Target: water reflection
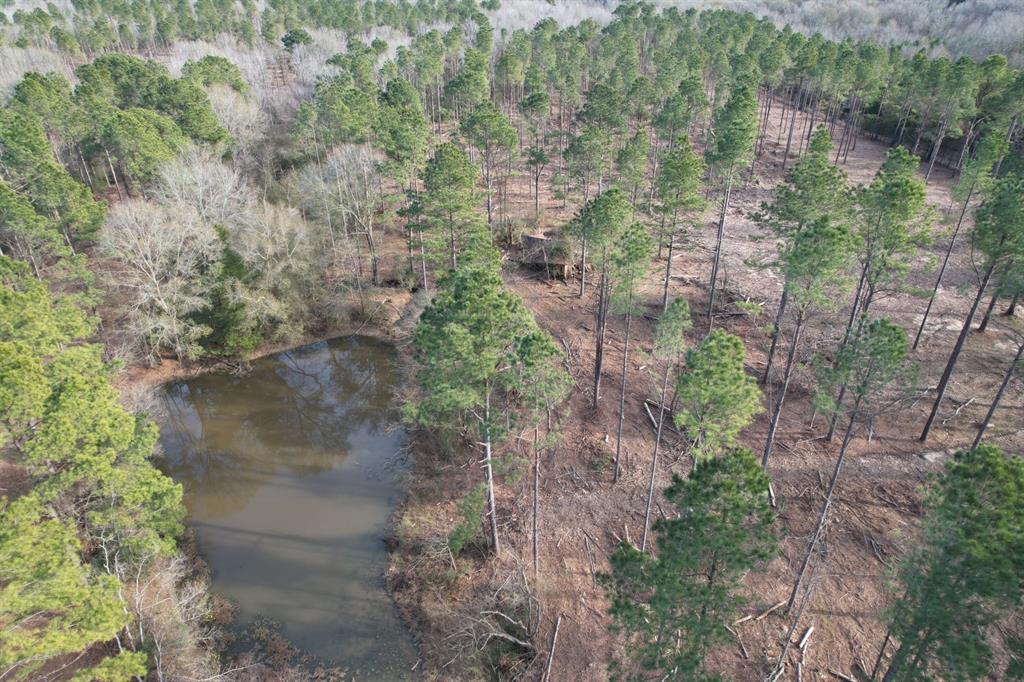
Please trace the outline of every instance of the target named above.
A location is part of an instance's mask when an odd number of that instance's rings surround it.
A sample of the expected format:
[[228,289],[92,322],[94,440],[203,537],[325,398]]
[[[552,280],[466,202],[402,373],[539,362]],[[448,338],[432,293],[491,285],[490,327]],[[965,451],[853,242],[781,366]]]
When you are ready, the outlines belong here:
[[365,336],[320,343],[257,361],[246,376],[207,375],[169,385],[164,396],[165,417],[162,432],[167,472],[185,486],[185,500],[202,552],[213,573],[214,590],[237,603],[241,626],[261,614],[283,623],[283,634],[298,646],[323,659],[360,671],[359,679],[402,679],[417,659],[381,581],[387,558],[383,543],[387,522],[400,493],[396,480],[403,435],[397,428],[392,396],[398,382],[393,347]]

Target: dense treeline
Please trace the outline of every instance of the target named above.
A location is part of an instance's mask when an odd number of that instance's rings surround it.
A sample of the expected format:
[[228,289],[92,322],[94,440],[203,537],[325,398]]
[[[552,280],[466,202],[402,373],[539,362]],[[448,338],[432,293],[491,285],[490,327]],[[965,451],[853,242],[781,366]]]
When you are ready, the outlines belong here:
[[[1020,152],[1024,130],[1024,74],[998,55],[979,62],[801,34],[746,14],[621,4],[609,24],[539,22],[530,30],[498,31],[475,3],[267,3],[119,4],[79,3],[68,20],[54,8],[18,15],[22,44],[55,44],[82,59],[73,84],[58,74],[27,73],[0,112],[0,244],[4,276],[0,410],[4,455],[27,470],[30,484],[3,502],[0,550],[0,674],[20,678],[97,642],[113,655],[81,678],[118,679],[164,665],[148,611],[118,588],[128,573],[171,575],[181,520],[180,491],[150,466],[155,430],[119,407],[94,335],[100,303],[117,309],[113,333],[145,361],[245,355],[270,340],[295,339],[349,316],[370,317],[380,289],[397,285],[429,297],[412,336],[418,383],[405,412],[447,452],[478,451],[484,481],[466,490],[444,548],[447,562],[487,559],[463,551],[472,546],[500,556],[505,523],[495,490],[514,481],[513,445],[532,431],[535,457],[557,437],[559,415],[570,386],[558,347],[502,278],[502,247],[515,254],[522,231],[546,225],[540,194],[553,194],[575,217],[544,236],[554,259],[579,274],[578,297],[595,292],[592,380],[584,390],[593,409],[602,403],[610,327],[621,324],[622,352],[612,482],[619,484],[629,381],[641,285],[663,254],[655,354],[660,394],[641,548],[622,542],[603,577],[617,633],[631,643],[612,670],[626,678],[715,679],[706,655],[726,637],[745,596],[740,580],[779,553],[771,459],[787,396],[798,374],[809,382],[827,441],[840,440],[814,528],[803,544],[785,611],[795,632],[827,556],[821,550],[851,443],[872,433],[879,415],[907,404],[915,368],[909,359],[927,323],[963,220],[980,273],[969,312],[940,380],[921,440],[926,439],[985,297],[984,328],[1000,299],[1014,306],[1024,287],[1024,185]],[[1020,463],[980,440],[1021,355],[1017,352],[974,444],[952,460],[930,496],[923,540],[901,570],[877,669],[892,681],[932,675],[976,679],[993,671],[992,627],[1019,599],[1024,580]],[[780,148],[786,178],[752,217],[764,237],[756,266],[775,271],[783,287],[766,340],[768,399],[745,369],[745,343],[722,327],[736,309],[724,275],[735,194],[757,175],[771,145]],[[121,53],[232,33],[243,43],[281,45],[275,61],[287,73],[290,57],[314,41],[314,26],[344,31],[347,40],[294,111],[269,115],[236,64],[214,54],[185,64],[178,78],[157,62]],[[913,345],[901,325],[877,313],[881,299],[918,291],[909,282],[935,239],[950,242]],[[714,229],[705,300],[675,298],[672,258],[689,251],[711,205]],[[666,418],[684,435],[695,469],[664,492],[676,518],[650,519]],[[516,627],[484,642],[471,662],[497,675],[521,673],[535,633]],[[893,147],[869,184],[852,186],[842,168],[865,130]],[[940,164],[957,174],[955,228],[947,237],[925,199],[926,186]],[[741,432],[763,411],[770,421],[760,460],[741,444]],[[532,209],[519,216],[510,197],[519,178],[531,188]],[[408,33],[408,43],[392,47],[372,32],[382,25]],[[181,636],[176,656],[197,659],[194,637]],[[788,646],[768,673],[782,675]]]
[[158,434],[154,425],[125,411],[109,381],[113,368],[102,359],[102,347],[84,342],[94,331],[97,320],[83,313],[73,300],[53,299],[45,284],[31,276],[28,267],[5,256],[0,259],[0,306],[3,446],[24,466],[33,484],[29,492],[0,502],[0,670],[7,679],[32,679],[42,669],[55,670],[52,661],[67,663],[67,656],[116,639],[116,647],[105,646],[108,655],[79,671],[75,680],[122,680],[147,673],[150,658],[139,640],[146,636],[142,624],[134,625],[132,611],[138,603],[128,599],[120,582],[172,557],[184,513],[181,488],[149,464]]
[[[262,37],[272,42],[294,28],[332,28],[351,32],[367,25],[386,26],[411,32],[435,22],[452,20],[452,4],[431,2],[399,3],[388,0],[376,2],[311,3],[275,1],[259,7],[253,2],[231,3],[221,1],[181,2],[168,6],[139,1],[127,3],[75,2],[63,9],[55,5],[17,7],[18,3],[8,0],[4,18],[10,41],[21,46],[48,45],[73,54],[110,49],[145,48],[171,45],[177,40],[203,40],[227,33],[250,45]],[[879,6],[856,2],[839,7],[793,2],[762,3],[755,0],[730,0],[718,6],[737,12],[749,12],[807,34],[819,32],[832,39],[880,39],[912,48],[923,47],[979,58],[996,52],[1020,61],[1021,16],[1011,0],[971,0],[967,2],[926,1],[922,4],[904,0]],[[538,20],[513,3],[503,9],[500,2],[486,2],[480,7],[503,26],[522,27]],[[596,3],[580,2],[567,5],[562,14],[579,19],[587,15],[604,20],[608,9]],[[670,4],[683,8],[703,5],[690,0]]]

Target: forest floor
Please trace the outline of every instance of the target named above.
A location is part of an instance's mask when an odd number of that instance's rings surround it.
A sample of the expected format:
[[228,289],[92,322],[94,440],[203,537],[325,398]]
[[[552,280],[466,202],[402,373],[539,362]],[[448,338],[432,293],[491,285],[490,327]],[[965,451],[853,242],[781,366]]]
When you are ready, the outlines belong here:
[[[653,367],[650,356],[666,261],[655,261],[641,294],[647,313],[634,321],[630,346],[621,478],[612,483],[623,343],[623,319],[612,316],[608,326],[601,401],[592,409],[596,291],[591,285],[580,299],[578,280],[561,281],[526,267],[506,267],[506,280],[567,354],[566,365],[576,384],[559,424],[557,443],[540,454],[538,575],[532,573],[532,440],[514,440],[504,448],[519,471],[498,484],[497,503],[503,549],[498,560],[464,565],[440,587],[408,584],[409,571],[422,571],[424,557],[403,556],[403,537],[444,535],[456,522],[455,500],[478,480],[475,451],[449,458],[424,455],[413,471],[410,496],[400,515],[392,581],[397,598],[418,631],[430,676],[443,679],[454,670],[444,665],[465,646],[455,633],[517,583],[525,583],[542,608],[534,638],[537,654],[524,663],[531,679],[543,677],[556,621],[561,619],[549,680],[605,680],[608,660],[620,652],[608,631],[607,602],[592,573],[607,570],[607,556],[623,539],[639,545],[655,434],[643,400],[658,400],[662,367]],[[969,444],[996,390],[1014,346],[1005,317],[996,317],[988,333],[971,335],[928,443],[916,440],[934,397],[934,387],[958,332],[976,281],[967,238],[960,237],[919,349],[911,357],[921,370],[910,397],[892,405],[851,445],[823,547],[815,562],[808,600],[793,638],[815,626],[805,652],[791,647],[783,679],[796,679],[796,660],[803,658],[802,679],[834,679],[833,672],[859,679],[870,672],[886,633],[880,617],[890,600],[889,579],[897,562],[913,540],[921,513],[921,488],[957,448]],[[817,519],[839,444],[822,440],[827,425],[821,416],[812,424],[811,372],[805,363],[793,378],[770,467],[783,539],[781,556],[747,577],[748,614],[757,616],[789,596],[803,551]],[[754,180],[737,188],[727,217],[723,259],[724,300],[718,302],[715,325],[741,337],[747,345],[747,370],[753,376],[763,373],[770,326],[782,285],[775,273],[746,265],[771,243],[755,240],[758,230],[749,216],[784,177],[775,112]],[[777,662],[793,621],[780,610],[736,624],[734,646],[720,647],[709,667],[737,680],[763,680]],[[695,319],[690,341],[695,346],[707,330],[706,307],[717,209],[711,209],[674,260],[670,295],[688,299]],[[947,169],[935,169],[926,197],[939,213],[935,243],[916,268],[910,283],[930,291],[936,271],[925,271],[927,258],[941,259],[946,246],[953,180]],[[986,439],[1014,451],[1024,445],[1021,390],[1009,391]],[[886,146],[861,136],[843,168],[853,183],[868,183],[885,158]],[[890,317],[914,335],[927,300],[902,293],[878,301],[873,313]],[[669,432],[656,478],[659,491],[693,466],[679,437]],[[845,326],[843,310],[816,319],[804,346],[803,361],[833,344]],[[543,189],[550,186],[548,172],[542,180],[540,232],[558,230],[572,215]],[[527,178],[519,178],[508,191],[509,215],[533,215],[533,199]],[[740,441],[760,455],[768,426],[765,412],[742,435]],[[764,312],[755,318],[730,302],[764,303]],[[674,512],[662,499],[651,519]]]

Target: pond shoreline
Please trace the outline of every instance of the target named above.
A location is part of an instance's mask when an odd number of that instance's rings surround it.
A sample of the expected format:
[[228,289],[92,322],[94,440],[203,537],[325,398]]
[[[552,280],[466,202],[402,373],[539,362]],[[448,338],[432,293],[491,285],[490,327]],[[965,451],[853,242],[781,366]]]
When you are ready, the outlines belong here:
[[205,358],[183,362],[173,358],[164,358],[156,365],[132,365],[124,368],[114,379],[114,386],[123,393],[129,395],[136,391],[155,389],[172,382],[218,372],[235,373],[251,362],[275,354],[338,338],[352,336],[367,336],[398,345],[398,340],[394,335],[394,325],[368,320],[358,324],[354,322],[341,325],[336,325],[304,335],[296,339],[265,343],[242,358]]
[[[176,382],[218,373],[244,375],[250,368],[251,363],[267,357],[346,337],[370,337],[399,347],[408,334],[398,332],[410,311],[415,305],[415,297],[406,291],[389,291],[387,297],[376,306],[378,310],[386,303],[391,304],[391,314],[375,316],[325,328],[296,339],[264,344],[241,359],[209,358],[192,362],[165,359],[158,365],[127,367],[113,381],[126,401],[136,405],[153,404],[157,391]],[[400,497],[390,510],[382,540],[385,548],[386,562],[379,577],[383,590],[396,609],[400,623],[412,644],[417,660],[412,670],[419,669],[421,654],[421,633],[414,618],[410,617],[390,579],[393,551],[396,545],[395,523],[405,507],[412,482],[409,477],[412,472],[410,467],[396,479]],[[224,603],[224,598],[214,591],[207,557],[199,549],[194,528],[190,528],[181,541],[182,554],[202,577],[210,594],[218,601]],[[280,672],[313,669],[315,658],[306,650],[289,642],[283,635],[277,634],[278,641],[294,648],[293,662],[285,663],[279,660],[272,667]],[[217,619],[217,628],[234,631],[233,638],[249,637],[249,632],[238,619],[237,610],[232,608],[230,620]],[[230,644],[224,640],[217,652],[226,662],[238,657],[238,653],[230,653]],[[407,379],[402,363],[398,361],[395,372],[401,377],[396,387],[400,391]],[[244,653],[250,653],[261,644],[252,640]],[[344,672],[343,668],[320,668],[321,671],[332,670]]]

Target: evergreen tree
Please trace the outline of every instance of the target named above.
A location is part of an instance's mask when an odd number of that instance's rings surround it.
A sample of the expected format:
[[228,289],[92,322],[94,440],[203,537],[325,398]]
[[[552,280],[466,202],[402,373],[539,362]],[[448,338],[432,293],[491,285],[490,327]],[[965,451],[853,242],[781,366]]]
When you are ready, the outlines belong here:
[[582,246],[580,296],[584,293],[587,249],[592,248],[597,254],[597,263],[600,273],[598,305],[596,309],[594,389],[593,394],[593,407],[597,406],[600,395],[601,374],[603,366],[603,356],[609,284],[608,269],[610,258],[626,228],[631,210],[627,201],[620,190],[613,188],[602,193],[583,206],[569,226],[570,233],[580,239]]
[[926,441],[961,353],[975,315],[995,271],[1008,263],[1024,262],[1024,176],[1012,174],[1001,179],[992,189],[991,194],[975,212],[975,226],[972,232],[972,244],[976,252],[981,254],[984,259],[982,279],[936,389],[937,395],[919,439],[922,443]]
[[550,161],[548,154],[540,147],[529,147],[526,151],[526,165],[530,170],[533,182],[534,204],[534,216],[535,220],[539,220],[539,188],[541,175],[544,169]]
[[611,555],[611,572],[601,578],[611,600],[610,614],[614,620],[613,630],[626,638],[626,659],[612,665],[613,677],[635,681],[654,677],[666,680],[716,680],[722,677],[706,669],[703,661],[712,647],[729,639],[729,626],[744,601],[740,595],[743,575],[775,556],[778,546],[773,513],[767,501],[768,479],[749,450],[737,449],[701,465],[685,480],[677,476],[665,496],[679,511],[679,518],[661,519],[654,524],[658,549],[655,557],[624,543]]
[[[923,246],[930,241],[931,212],[925,206],[924,183],[916,177],[919,160],[901,147],[889,151],[885,161],[868,187],[860,189],[856,198],[857,256],[860,272],[843,337],[840,343],[841,348],[868,323],[871,306],[881,297],[905,291],[907,274]],[[831,441],[837,426],[837,415],[833,414],[826,438]],[[847,387],[840,383],[837,401],[842,403]]]
[[746,85],[741,85],[732,94],[724,106],[716,112],[712,125],[714,140],[706,152],[708,164],[721,179],[723,184],[723,192],[717,230],[715,253],[711,275],[708,314],[709,325],[713,322],[714,303],[724,236],[726,214],[729,206],[735,172],[752,154],[758,126],[757,101],[752,89]]
[[688,302],[682,298],[676,298],[663,311],[657,322],[654,347],[654,356],[666,363],[661,386],[656,438],[653,454],[648,489],[643,536],[640,551],[645,551],[648,533],[660,444],[664,423],[665,414],[668,412],[666,404],[669,378],[679,365],[687,345],[686,334],[693,327]]
[[1022,360],[1024,357],[1024,339],[1018,337],[1017,341],[1018,345],[1016,353],[1006,369],[999,388],[979,428],[972,445],[972,449],[978,448],[984,436],[1001,401],[1007,387],[1015,374],[1019,374],[1024,367]]
[[492,208],[494,176],[502,154],[510,154],[517,144],[518,140],[515,129],[507,117],[489,102],[484,102],[476,106],[463,121],[460,127],[460,134],[479,152],[485,186],[486,198],[487,222],[490,228],[493,224],[493,212]]
[[696,463],[703,463],[734,447],[737,435],[762,410],[761,395],[755,380],[746,375],[744,368],[745,349],[741,339],[720,330],[713,330],[702,342],[700,346],[687,352],[685,370],[678,376],[676,425],[684,430],[691,442],[690,451]]
[[450,268],[454,271],[457,267],[457,254],[480,227],[473,208],[477,198],[475,187],[477,176],[477,170],[465,153],[450,142],[439,145],[423,171],[424,192],[422,198],[424,212],[430,223],[439,232],[446,233],[449,248]]
[[628,139],[616,155],[615,165],[622,187],[630,195],[630,202],[635,211],[640,187],[646,177],[650,152],[650,143],[649,134],[644,130],[639,130]]
[[780,259],[788,292],[789,306],[792,318],[789,349],[783,373],[782,384],[775,399],[761,464],[766,467],[773,449],[776,432],[796,362],[797,354],[806,325],[816,312],[834,309],[839,293],[846,287],[854,248],[854,237],[845,225],[832,223],[827,217],[821,217],[795,234]]
[[703,160],[694,152],[688,136],[683,135],[676,146],[663,154],[655,185],[662,214],[662,235],[668,239],[667,259],[662,299],[662,309],[667,309],[673,257],[676,239],[685,234],[685,230],[681,231],[679,222],[680,214],[694,214],[692,219],[695,223],[706,206],[706,202],[701,195],[702,179],[706,169]]
[[403,187],[408,187],[425,161],[429,134],[429,125],[425,118],[421,101],[414,88],[404,79],[395,78],[389,81],[385,90],[380,93],[376,120],[374,126],[377,144],[388,158],[384,169]]
[[[834,496],[848,449],[857,428],[869,424],[881,407],[878,402],[885,392],[894,386],[905,385],[906,373],[907,338],[904,330],[887,319],[883,318],[872,321],[860,328],[855,336],[839,351],[834,367],[823,372],[817,398],[822,408],[839,416],[845,416],[847,420],[843,438],[818,520],[804,555],[786,608],[791,610],[799,594],[812,558],[825,532]],[[832,398],[838,383],[849,387],[849,402],[836,401]]]
[[[832,143],[826,126],[821,126],[814,134],[807,153],[801,158],[787,176],[785,181],[776,188],[774,200],[769,204],[763,204],[753,217],[756,222],[778,240],[780,253],[792,248],[792,242],[805,227],[824,217],[839,223],[845,220],[850,209],[850,195],[845,174],[828,160]],[[772,369],[781,323],[785,315],[789,298],[788,288],[784,282],[772,334],[765,372],[761,379],[762,383],[767,382]]]
[[988,444],[959,453],[946,464],[943,474],[928,495],[921,543],[902,561],[897,578],[903,595],[890,611],[890,634],[899,642],[883,679],[887,682],[933,678],[971,680],[1000,675],[992,669],[993,653],[989,638],[990,627],[1005,614],[1019,606],[1024,580],[1024,463]]
[[[495,261],[470,263],[448,273],[441,281],[438,293],[421,315],[413,339],[419,370],[417,376],[424,390],[423,398],[407,406],[410,416],[424,426],[452,428],[457,420],[470,423],[483,449],[483,467],[487,493],[487,511],[493,550],[498,553],[500,548],[495,506],[492,449],[507,433],[505,416],[519,404],[537,404],[530,400],[530,393],[548,390],[550,383],[532,381],[540,369],[555,362],[558,352],[549,336],[540,330],[520,299],[504,287]],[[558,370],[546,374],[557,376]]]
[[611,264],[613,286],[609,303],[615,311],[623,313],[625,318],[621,388],[619,402],[619,415],[616,436],[616,449],[613,480],[617,482],[619,477],[623,426],[624,422],[630,334],[632,315],[639,310],[635,298],[638,281],[645,275],[649,267],[653,249],[653,241],[641,223],[633,223],[622,236]]
[[[55,299],[44,284],[31,277],[26,266],[2,256],[0,266],[0,441],[35,483],[33,489],[12,501],[0,498],[0,666],[15,679],[34,679],[34,673],[56,657],[111,640],[130,621],[119,594],[118,579],[93,556],[102,549],[119,557],[122,565],[142,574],[149,560],[172,552],[182,525],[181,488],[154,468],[148,460],[157,442],[156,427],[120,408],[118,392],[110,385],[110,368],[102,361],[99,347],[82,343],[96,324],[69,301]],[[100,663],[100,670],[119,669],[133,675],[145,673],[146,654],[129,652],[116,663]]]
[[967,163],[961,174],[958,182],[951,193],[961,201],[961,208],[924,314],[914,339],[913,348],[916,351],[955,244],[972,198],[977,195],[986,195],[994,180],[993,173],[995,166],[1008,150],[1007,144],[1001,133],[990,133],[981,138],[974,155]]
[[595,185],[598,193],[602,191],[604,178],[611,168],[612,139],[606,130],[595,126],[586,126],[570,143],[565,151],[565,155],[569,175],[577,180],[581,185],[583,203],[589,200],[591,187]]

